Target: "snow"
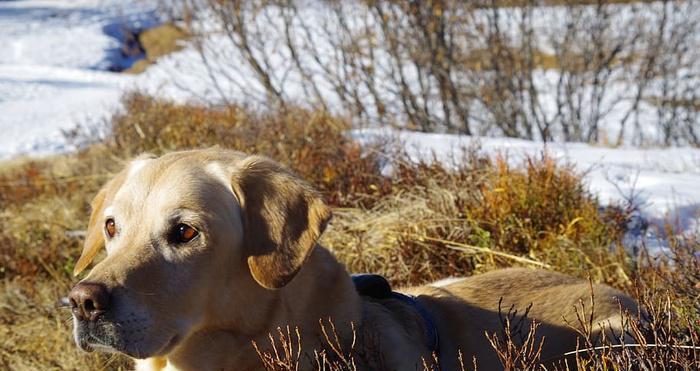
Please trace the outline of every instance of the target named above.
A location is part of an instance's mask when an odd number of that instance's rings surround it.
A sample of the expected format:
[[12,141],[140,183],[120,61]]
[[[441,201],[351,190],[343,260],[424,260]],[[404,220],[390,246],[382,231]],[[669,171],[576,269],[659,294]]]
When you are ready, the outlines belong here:
[[625,204],[631,201],[639,210],[643,218],[662,231],[664,223],[670,222],[683,233],[700,233],[700,149],[688,148],[610,148],[578,143],[545,143],[509,138],[495,138],[423,133],[383,129],[358,129],[350,134],[362,143],[397,141],[403,144],[409,156],[416,161],[439,161],[446,164],[451,164],[470,148],[478,148],[481,153],[504,157],[513,165],[521,164],[528,157],[540,157],[544,152],[563,164],[572,165],[576,171],[584,174],[584,179],[590,190],[604,204]]
[[[108,72],[112,66],[125,67],[133,61],[119,57],[121,29],[146,27],[157,22],[156,1],[82,0],[21,1],[0,2],[0,45],[5,46],[0,58],[0,159],[26,154],[39,155],[64,151],[71,149],[62,132],[78,125],[95,125],[119,108],[119,100],[123,93],[136,88],[180,101],[212,102],[224,95],[251,99],[248,103],[264,100],[264,92],[241,61],[240,54],[221,41],[223,37],[214,35],[207,42],[218,46],[219,57],[230,61],[221,65],[228,69],[217,73],[241,77],[225,80],[218,86],[211,84],[206,67],[192,46],[165,57],[140,76]],[[466,146],[477,143],[486,154],[507,154],[509,160],[516,163],[525,156],[539,155],[544,151],[586,173],[585,179],[591,190],[604,203],[617,202],[634,197],[645,218],[655,223],[677,219],[680,228],[689,232],[698,230],[700,207],[700,150],[689,148],[607,148],[578,143],[552,144],[505,138],[482,138],[440,134],[427,134],[381,129],[354,130],[349,134],[361,141],[370,141],[387,135],[399,138],[415,159],[430,159],[434,154],[438,160],[449,162]],[[304,97],[303,89],[290,81],[285,94],[295,97]]]
[[[345,56],[337,52],[337,46],[347,42],[342,35],[345,26],[359,34],[379,27],[374,19],[359,9],[355,2],[339,2],[341,13],[355,15],[346,17],[347,25],[341,26],[335,11],[312,0],[309,6],[299,6],[299,17],[293,19],[289,31],[306,74],[318,84],[320,92],[316,93],[293,62],[288,46],[282,12],[275,8],[261,8],[245,22],[249,35],[265,35],[253,38],[251,53],[266,67],[271,84],[287,102],[327,107],[332,113],[346,114],[348,110],[336,86],[336,78],[358,93],[350,99],[362,103],[364,117],[353,113],[352,118],[364,125],[371,125],[382,120],[401,123],[409,121],[402,107],[401,86],[393,82],[400,70],[404,77],[407,90],[413,92],[417,105],[426,107],[430,117],[439,123],[444,120],[444,112],[435,79],[422,78],[413,63],[405,63],[399,68],[382,41],[381,31],[376,41],[360,42],[361,46],[372,50],[372,57],[360,58],[353,63],[362,64],[374,73],[371,92],[360,76],[343,68]],[[559,73],[555,70],[534,70],[534,103],[523,103],[522,110],[538,117],[540,121],[553,123],[548,132],[556,138],[564,136],[560,123],[572,115],[572,121],[598,122],[597,135],[604,141],[616,142],[619,135],[626,143],[643,144],[662,142],[664,136],[657,124],[663,115],[652,102],[643,99],[635,106],[636,78],[632,70],[613,68],[604,88],[599,91],[585,84],[594,78]],[[143,89],[178,100],[194,98],[206,102],[223,100],[265,105],[269,98],[243,54],[216,26],[221,22],[217,17],[203,15],[201,10],[192,27],[209,36],[200,45],[207,64],[199,60],[199,51],[192,48],[163,59],[158,67],[148,70]],[[596,17],[595,6],[582,6],[572,10],[562,7],[537,7],[531,15],[534,29],[543,30],[534,42],[539,49],[553,53],[553,44],[572,22],[583,16],[590,19]],[[616,5],[611,8],[610,32],[629,37],[631,24],[646,19],[644,30],[653,29],[661,18],[658,14],[669,4],[654,2]],[[494,110],[477,99],[466,102],[469,112],[472,132],[490,136],[497,135],[503,131],[494,127]],[[687,79],[681,68],[677,72],[678,84],[672,91],[693,92],[698,85],[697,72],[700,67],[695,49],[690,48],[685,66],[693,71]],[[499,9],[500,26],[514,40],[519,39],[519,21],[523,16],[517,8]],[[481,73],[455,70],[458,89],[468,90],[493,83],[493,79]],[[574,86],[582,86],[582,93],[569,108],[582,107],[580,112],[573,113],[566,107],[559,107],[563,98],[555,93],[569,78]],[[668,22],[675,24],[700,12],[688,3],[674,4],[680,10],[670,13]],[[479,10],[464,27],[463,34],[479,34],[476,29],[489,27],[483,23],[489,10]],[[476,37],[460,40],[475,49],[488,48],[488,37]],[[645,92],[650,96],[661,96],[660,78],[651,78]],[[627,122],[625,131],[620,133],[622,120]],[[641,114],[628,115],[628,111],[637,109]],[[375,97],[388,104],[377,106]],[[389,118],[382,118],[380,111],[387,113]],[[210,74],[216,78],[216,84],[212,83]]]
[[4,46],[0,58],[0,133],[0,159],[26,153],[43,154],[66,150],[67,143],[62,132],[81,123],[90,124],[97,123],[115,109],[123,90],[133,85],[133,78],[129,75],[106,72],[109,67],[122,66],[130,61],[121,58],[118,52],[122,29],[147,27],[155,21],[152,4],[91,0],[23,1],[0,2],[0,45]]

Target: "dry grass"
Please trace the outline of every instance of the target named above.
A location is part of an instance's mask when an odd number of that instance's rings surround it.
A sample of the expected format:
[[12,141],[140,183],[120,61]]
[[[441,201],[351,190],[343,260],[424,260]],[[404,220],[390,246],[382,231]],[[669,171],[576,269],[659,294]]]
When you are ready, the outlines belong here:
[[182,49],[183,46],[182,41],[187,39],[189,36],[185,30],[171,23],[165,23],[165,24],[142,31],[136,36],[140,45],[145,52],[145,59],[140,60],[135,63],[128,69],[124,72],[136,74],[143,72],[150,65],[156,62],[158,58]]
[[[583,73],[592,68],[585,55],[572,51],[562,55],[557,55],[532,48],[526,56],[522,52],[522,48],[499,45],[491,45],[488,49],[471,49],[456,59],[466,68],[472,71],[494,71],[500,69],[508,69],[512,73],[534,69],[551,70],[561,70],[571,72]],[[629,65],[640,60],[642,55],[630,55],[623,58],[617,57],[612,59],[611,66]],[[490,90],[486,87],[480,90],[485,100],[492,99],[488,97]],[[508,63],[504,63],[507,58]]]
[[[667,256],[659,261],[638,270],[638,276],[627,288],[642,306],[640,313],[621,312],[625,331],[625,345],[620,344],[618,339],[606,338],[600,339],[591,332],[596,326],[591,315],[596,299],[593,295],[587,300],[580,301],[576,309],[576,320],[569,324],[580,334],[581,341],[575,349],[554,359],[541,359],[541,349],[547,340],[536,336],[539,323],[526,320],[530,308],[501,308],[502,330],[485,334],[505,370],[551,371],[556,370],[599,370],[603,371],[642,370],[697,370],[700,366],[700,311],[698,311],[700,262],[694,254],[700,250],[700,242],[695,240],[672,243]],[[298,331],[294,337],[288,328],[286,334],[281,331],[277,337],[269,336],[275,351],[257,352],[267,371],[291,371],[298,370],[300,355],[307,354],[335,355],[332,337],[326,337],[327,346],[323,349],[311,351],[302,349]],[[365,359],[362,352],[340,352],[341,363],[321,362],[315,364],[315,370],[334,371],[356,370],[355,361]],[[424,360],[422,371],[436,371],[441,369],[438,359]],[[478,370],[478,360],[463,360],[460,354],[459,362],[462,371],[468,368]],[[671,269],[663,268],[669,263],[682,265],[682,269]]]
[[482,272],[501,267],[520,265],[548,268],[583,277],[591,274],[595,280],[621,287],[628,283],[629,262],[624,255],[615,252],[623,232],[624,211],[612,207],[601,214],[595,199],[584,190],[579,176],[569,168],[559,166],[550,158],[530,159],[520,168],[509,167],[504,159],[490,160],[473,154],[465,157],[459,170],[449,171],[438,165],[401,163],[393,185],[395,191],[383,197],[370,209],[340,209],[335,212],[335,220],[321,242],[332,250],[354,271],[377,272],[391,278],[395,284],[417,284],[449,276]]
[[[382,176],[378,152],[362,148],[343,134],[350,124],[323,112],[289,108],[281,111],[260,113],[234,106],[213,108],[173,104],[134,93],[124,99],[125,110],[112,118],[99,141],[93,133],[77,130],[68,134],[78,142],[91,143],[75,153],[40,159],[24,159],[0,164],[0,285],[0,369],[111,369],[129,367],[127,359],[80,353],[72,342],[68,313],[55,309],[55,301],[75,282],[70,274],[81,244],[80,232],[87,222],[89,201],[103,182],[124,165],[126,160],[144,151],[158,154],[177,149],[214,145],[267,155],[288,165],[315,184],[335,208],[335,218],[322,240],[352,270],[385,274],[395,284],[419,283],[451,275],[466,275],[505,266],[535,265],[607,283],[632,292],[634,278],[641,277],[646,286],[638,285],[653,306],[671,299],[657,311],[660,324],[669,318],[678,319],[672,328],[655,329],[660,342],[684,344],[697,340],[699,263],[692,253],[700,245],[697,241],[673,240],[677,261],[634,266],[618,247],[627,216],[622,208],[610,208],[601,213],[597,201],[582,187],[580,175],[546,157],[529,159],[518,167],[509,167],[504,159],[485,159],[472,150],[463,158],[455,171],[436,164],[413,164],[399,151],[392,158],[395,170],[391,177]],[[331,348],[317,358],[329,370],[350,370],[352,354],[333,352]],[[277,355],[260,353],[262,363],[272,370],[294,369],[292,363],[275,359],[298,351],[293,347],[280,347]],[[672,358],[651,352],[639,355],[651,363]],[[294,340],[294,331],[277,334],[270,341]],[[519,350],[505,342],[505,354],[521,354]],[[437,369],[429,359],[425,369]]]
[[70,286],[70,280],[66,278],[59,281],[53,280],[17,277],[0,283],[0,345],[0,368],[7,370],[104,370],[127,369],[128,361],[120,357],[101,354],[87,354],[82,352],[73,344],[71,331],[72,325],[70,312],[55,308],[56,299],[66,293]]
[[178,149],[220,146],[250,153],[264,154],[291,167],[317,186],[326,195],[326,201],[334,205],[348,205],[362,203],[365,197],[369,203],[376,196],[389,192],[387,179],[380,176],[378,162],[374,157],[363,153],[359,145],[346,137],[343,133],[350,127],[348,122],[331,116],[324,112],[289,108],[269,113],[257,113],[235,106],[231,106],[214,109],[190,105],[176,105],[168,102],[136,94],[125,98],[126,114],[114,116],[111,130],[105,142],[110,151],[121,157],[129,158],[143,152],[159,154]]

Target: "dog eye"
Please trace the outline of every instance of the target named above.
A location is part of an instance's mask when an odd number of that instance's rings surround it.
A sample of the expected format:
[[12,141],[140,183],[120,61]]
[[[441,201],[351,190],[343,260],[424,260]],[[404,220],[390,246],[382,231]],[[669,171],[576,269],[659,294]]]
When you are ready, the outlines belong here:
[[105,225],[105,230],[108,236],[111,238],[116,234],[116,224],[113,218],[110,218],[106,220]]
[[190,241],[198,235],[198,231],[192,227],[186,224],[180,223],[175,228],[175,238],[176,242],[181,243],[185,243]]

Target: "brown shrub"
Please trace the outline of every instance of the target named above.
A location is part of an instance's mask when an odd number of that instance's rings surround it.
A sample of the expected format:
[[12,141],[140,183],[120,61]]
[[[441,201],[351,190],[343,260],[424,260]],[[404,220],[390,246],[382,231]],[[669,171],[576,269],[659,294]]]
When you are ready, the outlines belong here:
[[289,166],[324,192],[327,202],[333,205],[350,205],[362,200],[364,195],[384,194],[388,192],[388,182],[380,175],[377,159],[370,154],[364,153],[359,145],[344,134],[351,127],[348,121],[334,117],[322,111],[310,111],[293,107],[265,113],[258,113],[236,106],[214,108],[192,105],[180,105],[139,94],[132,94],[124,99],[125,112],[113,117],[111,133],[106,141],[111,150],[127,158],[146,151],[158,154],[174,150],[218,146],[268,156]]
[[105,159],[103,151],[96,148],[87,150],[82,153],[68,156],[58,156],[33,160],[26,159],[0,165],[0,223],[4,227],[0,229],[0,278],[19,276],[30,279],[36,275],[55,277],[59,276],[70,277],[69,273],[72,269],[73,261],[82,244],[80,232],[85,226],[89,211],[89,201],[99,188],[120,165]]
[[[77,256],[80,240],[65,233],[82,229],[87,216],[89,200],[103,182],[129,159],[143,152],[162,153],[180,149],[219,146],[268,156],[290,166],[321,190],[330,204],[337,207],[335,221],[323,241],[337,252],[352,270],[384,273],[398,283],[418,283],[450,275],[462,275],[515,264],[538,265],[581,276],[592,274],[595,280],[622,285],[629,269],[623,256],[611,253],[623,231],[624,215],[614,211],[615,219],[604,218],[599,212],[597,202],[583,187],[578,174],[546,157],[526,160],[523,170],[509,166],[504,159],[490,160],[473,151],[468,153],[455,170],[445,168],[437,162],[414,164],[399,150],[390,158],[396,170],[390,177],[381,175],[379,151],[363,148],[345,134],[350,124],[323,112],[291,108],[261,113],[234,106],[211,108],[193,105],[180,105],[139,94],[132,94],[124,98],[124,110],[114,116],[103,141],[89,146],[78,153],[12,164],[0,171],[0,200],[3,206],[2,220],[13,227],[0,231],[0,258],[3,263],[2,276],[45,274],[52,272],[68,272],[72,266],[70,256]],[[75,138],[87,134],[74,132]]]
[[[65,293],[73,282],[70,272],[81,245],[80,233],[87,220],[90,200],[100,186],[130,158],[144,151],[158,154],[173,150],[216,145],[266,155],[287,164],[316,185],[335,208],[335,218],[322,240],[354,272],[363,271],[384,274],[396,284],[420,283],[452,275],[465,275],[511,265],[536,265],[630,289],[628,276],[637,276],[653,284],[651,291],[657,301],[669,295],[673,318],[683,319],[677,327],[659,332],[661,341],[677,340],[678,345],[697,338],[698,288],[697,241],[671,239],[671,244],[679,247],[676,261],[663,261],[639,266],[635,272],[618,245],[627,216],[619,207],[600,212],[597,201],[581,186],[581,175],[545,156],[526,160],[522,167],[511,167],[505,159],[490,159],[469,151],[454,170],[436,163],[415,163],[399,150],[390,159],[395,170],[391,176],[382,176],[378,152],[365,149],[344,134],[349,127],[346,121],[321,112],[294,108],[262,113],[239,107],[208,108],[192,105],[179,105],[137,94],[125,97],[124,111],[114,116],[103,141],[77,130],[72,136],[94,143],[75,153],[40,159],[17,160],[0,165],[0,275],[3,280],[2,302],[10,305],[0,305],[0,368],[115,368],[129,365],[124,359],[80,355],[73,345],[67,315],[54,309],[54,300]],[[503,354],[520,354],[513,347]],[[683,321],[694,323],[690,328]]]
[[336,212],[336,220],[323,238],[323,244],[332,248],[353,271],[379,272],[389,277],[397,284],[417,284],[449,276],[460,276],[513,265],[528,265],[557,270],[582,277],[592,276],[595,281],[610,283],[620,287],[629,282],[628,275],[631,268],[625,254],[617,250],[624,230],[620,219],[626,219],[622,209],[611,208],[601,215],[596,199],[583,188],[580,175],[568,167],[557,165],[551,158],[527,159],[523,168],[509,166],[504,159],[490,160],[472,153],[466,156],[457,170],[449,170],[435,163],[414,165],[400,159],[392,194],[382,197],[372,209],[346,209]]

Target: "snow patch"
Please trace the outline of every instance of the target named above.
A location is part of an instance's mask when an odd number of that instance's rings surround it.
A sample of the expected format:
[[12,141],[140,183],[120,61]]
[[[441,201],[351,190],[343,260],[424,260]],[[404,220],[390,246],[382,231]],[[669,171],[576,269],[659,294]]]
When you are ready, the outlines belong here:
[[431,161],[436,160],[449,165],[462,158],[465,150],[477,146],[483,154],[504,156],[511,164],[518,165],[527,157],[538,157],[545,153],[563,163],[573,165],[575,169],[585,174],[584,179],[592,193],[604,204],[633,201],[640,210],[644,219],[661,227],[667,221],[686,233],[700,233],[700,149],[688,148],[655,148],[645,149],[625,147],[619,148],[610,148],[578,143],[545,143],[509,138],[495,138],[423,133],[382,129],[364,129],[351,131],[351,136],[364,144],[382,142],[388,139],[402,143],[411,158],[416,161]]

